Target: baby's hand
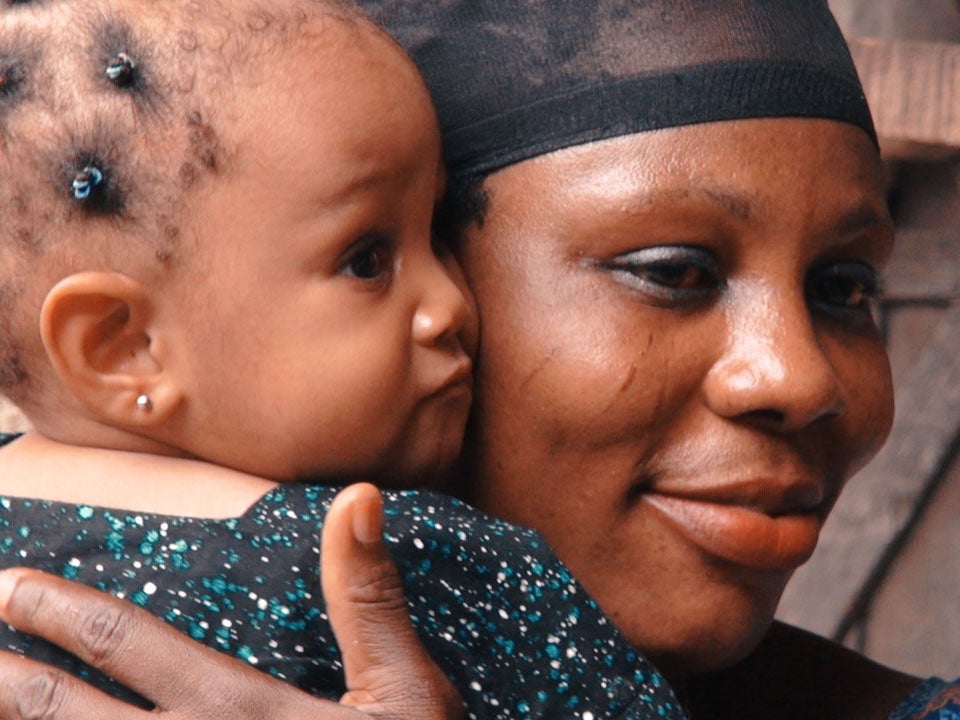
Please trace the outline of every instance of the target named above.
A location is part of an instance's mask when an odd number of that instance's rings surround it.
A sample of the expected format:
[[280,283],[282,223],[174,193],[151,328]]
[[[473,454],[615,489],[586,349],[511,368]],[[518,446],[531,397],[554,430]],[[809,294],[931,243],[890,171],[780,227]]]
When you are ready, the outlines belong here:
[[138,607],[87,587],[36,571],[17,569],[0,571],[0,618],[20,630],[46,638],[120,681],[157,705],[149,712],[112,698],[65,672],[10,653],[0,652],[0,718],[7,720],[146,720],[223,720],[366,720],[389,717],[398,720],[455,720],[464,714],[458,696],[421,647],[412,630],[396,573],[379,538],[379,496],[367,486],[353,489],[338,501],[325,530],[324,564],[340,569],[324,581],[335,632],[341,641],[350,690],[342,705],[317,699],[228,656],[196,643]]

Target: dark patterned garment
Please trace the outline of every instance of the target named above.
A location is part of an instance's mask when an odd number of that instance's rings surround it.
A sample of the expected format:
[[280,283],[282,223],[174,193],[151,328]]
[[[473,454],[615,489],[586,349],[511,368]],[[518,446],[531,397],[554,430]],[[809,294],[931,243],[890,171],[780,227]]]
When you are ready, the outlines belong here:
[[937,678],[931,678],[922,683],[918,687],[895,711],[888,720],[960,720],[960,678],[950,682]]
[[[535,532],[502,522],[440,494],[385,491],[385,536],[402,574],[413,619],[429,651],[459,688],[472,718],[681,719],[684,713],[661,675],[634,651]],[[336,698],[345,691],[340,656],[324,611],[317,566],[321,523],[336,488],[291,483],[268,492],[240,518],[221,520],[175,517],[45,501],[0,497],[0,567],[29,566],[60,574],[127,599],[148,610],[195,639],[317,695]],[[0,645],[74,671],[120,698],[144,701],[43,640],[28,638],[5,627],[0,630]],[[0,446],[14,438],[0,435]]]

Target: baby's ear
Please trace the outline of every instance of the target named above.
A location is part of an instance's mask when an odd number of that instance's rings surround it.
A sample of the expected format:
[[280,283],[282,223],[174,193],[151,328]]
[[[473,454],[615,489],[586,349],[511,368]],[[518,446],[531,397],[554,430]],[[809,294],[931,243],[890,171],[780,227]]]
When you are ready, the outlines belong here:
[[142,284],[123,274],[105,272],[82,272],[64,278],[51,289],[44,300],[40,316],[40,331],[48,359],[63,386],[96,417],[113,425],[146,427],[163,421],[173,413],[182,400],[179,384],[165,368],[155,342],[159,330],[149,290]]

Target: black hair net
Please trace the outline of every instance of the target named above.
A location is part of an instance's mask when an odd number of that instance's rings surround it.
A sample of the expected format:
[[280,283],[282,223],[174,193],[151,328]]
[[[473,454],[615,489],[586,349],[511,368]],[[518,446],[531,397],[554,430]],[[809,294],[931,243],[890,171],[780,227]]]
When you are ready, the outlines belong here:
[[431,90],[440,118],[447,162],[453,181],[475,176],[567,146],[659,128],[739,118],[794,116],[836,119],[858,125],[876,142],[872,121],[850,54],[825,0],[359,0],[359,4],[406,48],[418,65]]

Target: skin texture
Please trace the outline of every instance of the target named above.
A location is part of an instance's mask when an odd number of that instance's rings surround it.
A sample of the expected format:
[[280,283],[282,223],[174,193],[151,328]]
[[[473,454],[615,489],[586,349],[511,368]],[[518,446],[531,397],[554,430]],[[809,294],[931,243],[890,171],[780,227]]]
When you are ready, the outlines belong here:
[[457,489],[479,508],[542,531],[558,554],[631,640],[678,683],[690,675],[730,666],[756,647],[772,620],[779,597],[792,571],[812,552],[817,532],[847,479],[877,451],[891,428],[892,396],[887,358],[865,297],[889,253],[892,237],[877,154],[864,133],[852,127],[821,120],[779,119],[717,123],[634,135],[552,153],[505,169],[486,180],[489,206],[483,226],[470,229],[460,257],[480,310],[482,327],[471,450],[472,480]]

